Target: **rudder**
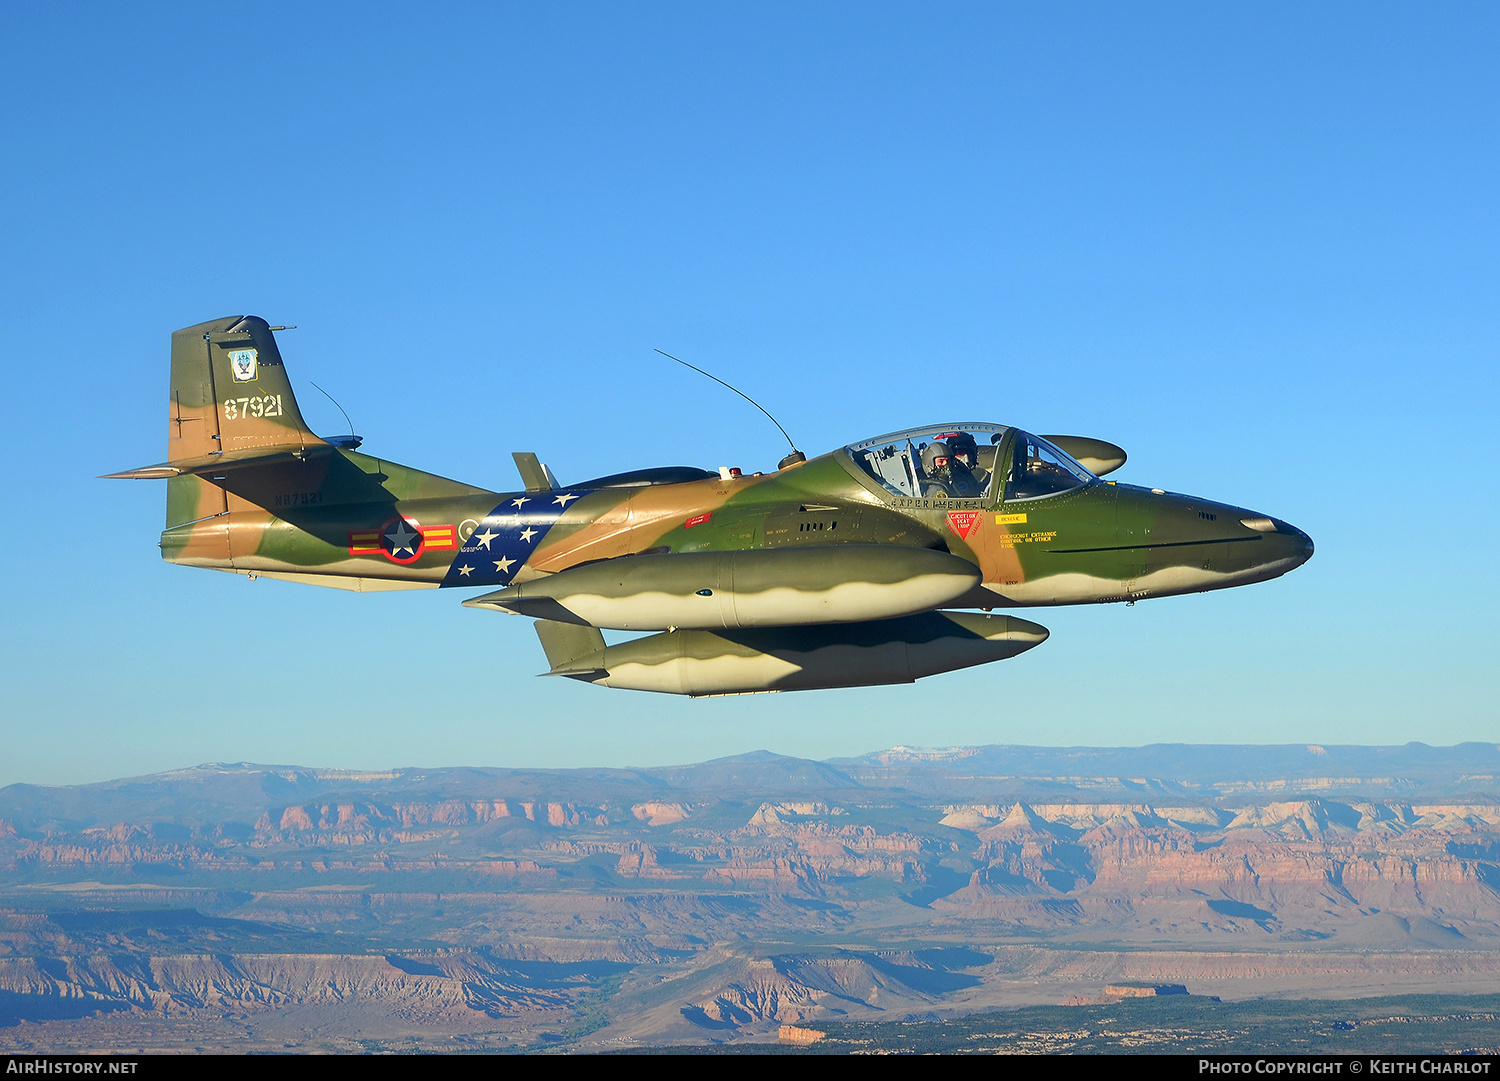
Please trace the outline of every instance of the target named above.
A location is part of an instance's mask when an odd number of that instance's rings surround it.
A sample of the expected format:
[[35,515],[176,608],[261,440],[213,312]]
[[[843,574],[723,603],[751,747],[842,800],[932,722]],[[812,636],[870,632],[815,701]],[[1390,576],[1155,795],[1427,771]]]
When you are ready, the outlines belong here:
[[[283,448],[297,450],[323,442],[308,429],[294,398],[271,327],[257,315],[221,318],[176,331],[172,334],[168,440],[168,462]],[[223,513],[227,508],[223,489],[198,476],[177,476],[168,480],[167,529]]]

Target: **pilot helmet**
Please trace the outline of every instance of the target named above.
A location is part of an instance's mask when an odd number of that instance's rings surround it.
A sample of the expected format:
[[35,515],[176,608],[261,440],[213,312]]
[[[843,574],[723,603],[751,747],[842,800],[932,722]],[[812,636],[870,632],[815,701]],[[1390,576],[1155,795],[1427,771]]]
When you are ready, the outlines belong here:
[[977,467],[978,462],[976,441],[972,435],[966,432],[956,432],[941,437],[950,446],[953,456],[961,461],[971,469]]
[[951,460],[951,451],[947,443],[939,440],[927,445],[922,451],[922,464],[925,471],[930,475],[936,472],[949,468]]

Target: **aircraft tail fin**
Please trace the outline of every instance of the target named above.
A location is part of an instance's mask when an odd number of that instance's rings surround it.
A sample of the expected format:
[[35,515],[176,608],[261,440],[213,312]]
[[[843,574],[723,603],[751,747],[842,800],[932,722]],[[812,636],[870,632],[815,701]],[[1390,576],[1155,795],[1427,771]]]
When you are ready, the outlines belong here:
[[182,465],[169,471],[155,472],[152,466],[126,475],[168,477],[167,529],[222,514],[226,509],[224,491],[197,474],[205,472],[203,466],[219,458],[224,464],[274,454],[292,453],[300,456],[313,448],[327,449],[326,444],[306,427],[290,385],[272,328],[259,316],[226,317],[179,330],[172,334],[167,466]]
[[289,383],[272,328],[258,316],[224,318],[177,331],[172,336],[168,461],[216,454],[233,455],[252,450],[324,444],[305,424]]
[[590,681],[606,674],[599,666],[605,647],[603,635],[597,628],[547,620],[538,620],[534,625],[551,670],[547,675],[562,675]]

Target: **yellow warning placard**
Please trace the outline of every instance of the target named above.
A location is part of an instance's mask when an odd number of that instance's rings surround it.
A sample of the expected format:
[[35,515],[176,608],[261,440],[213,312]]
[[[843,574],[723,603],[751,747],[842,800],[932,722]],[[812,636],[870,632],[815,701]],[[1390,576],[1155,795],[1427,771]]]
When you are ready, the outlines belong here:
[[997,524],[1003,525],[1016,524],[1023,524],[1027,522],[1027,513],[1011,513],[1009,514],[997,514],[996,519]]

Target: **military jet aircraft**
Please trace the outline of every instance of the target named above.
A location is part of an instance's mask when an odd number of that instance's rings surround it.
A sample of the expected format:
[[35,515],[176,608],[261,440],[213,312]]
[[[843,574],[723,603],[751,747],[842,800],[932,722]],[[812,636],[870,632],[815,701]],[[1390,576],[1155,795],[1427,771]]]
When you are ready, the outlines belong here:
[[[464,605],[532,617],[552,674],[610,687],[698,695],[894,684],[1011,657],[1040,644],[1049,633],[1039,624],[993,610],[1137,600],[1263,582],[1300,566],[1314,551],[1309,536],[1279,519],[1224,503],[1098,479],[1125,464],[1125,451],[1100,439],[1036,435],[998,423],[942,423],[862,440],[808,460],[795,450],[771,473],[669,465],[562,485],[532,452],[514,454],[525,488],[509,493],[468,485],[360,453],[360,437],[318,437],[301,417],[271,325],[248,315],[203,323],[172,334],[167,462],[108,476],[167,479],[167,511],[161,556],[172,563],[353,590],[486,587]],[[608,646],[600,628],[654,633]]]

